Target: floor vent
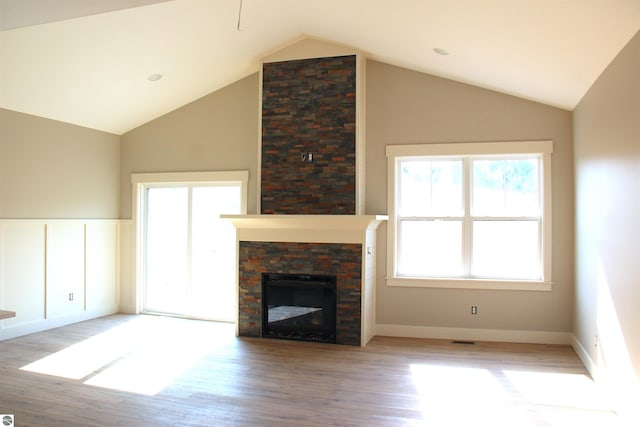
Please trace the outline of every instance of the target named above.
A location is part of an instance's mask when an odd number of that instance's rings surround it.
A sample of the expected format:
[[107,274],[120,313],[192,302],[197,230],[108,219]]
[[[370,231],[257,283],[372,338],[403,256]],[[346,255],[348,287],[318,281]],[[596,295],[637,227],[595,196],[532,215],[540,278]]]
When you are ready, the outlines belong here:
[[475,343],[474,341],[458,340],[453,340],[452,343],[455,344],[471,345],[475,345]]

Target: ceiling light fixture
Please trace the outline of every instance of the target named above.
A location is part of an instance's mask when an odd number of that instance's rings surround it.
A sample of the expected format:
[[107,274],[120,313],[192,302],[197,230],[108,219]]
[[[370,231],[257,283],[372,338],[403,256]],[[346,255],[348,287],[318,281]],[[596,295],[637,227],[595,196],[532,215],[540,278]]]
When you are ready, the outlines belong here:
[[438,54],[444,56],[446,56],[450,54],[451,53],[447,50],[442,48],[433,48],[433,51]]
[[161,74],[159,74],[155,73],[157,74],[152,74],[147,77],[148,81],[153,82],[155,82],[159,80],[163,77]]

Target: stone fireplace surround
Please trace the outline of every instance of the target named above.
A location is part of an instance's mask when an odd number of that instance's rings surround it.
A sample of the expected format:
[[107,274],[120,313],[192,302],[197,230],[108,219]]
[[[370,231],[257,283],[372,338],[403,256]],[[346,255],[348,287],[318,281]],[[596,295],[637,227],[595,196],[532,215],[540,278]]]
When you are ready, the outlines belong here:
[[375,277],[376,229],[387,217],[383,215],[364,215],[364,57],[350,48],[314,41],[302,41],[262,60],[260,115],[261,119],[259,203],[260,215],[224,215],[236,228],[238,263],[238,313],[237,334],[243,336],[262,337],[261,273],[324,274],[337,275],[337,324],[336,343],[363,346],[375,335]]
[[337,323],[336,344],[363,346],[375,335],[375,270],[376,228],[388,217],[381,215],[223,215],[236,227],[238,259],[238,313],[237,334],[241,336],[260,337],[262,325],[261,273],[324,274],[337,275]]
[[360,345],[361,321],[361,244],[278,242],[242,242],[239,247],[239,281],[242,285],[239,290],[239,335],[244,336],[261,337],[261,322],[262,318],[261,305],[261,291],[262,273],[325,275],[336,275],[336,344]]

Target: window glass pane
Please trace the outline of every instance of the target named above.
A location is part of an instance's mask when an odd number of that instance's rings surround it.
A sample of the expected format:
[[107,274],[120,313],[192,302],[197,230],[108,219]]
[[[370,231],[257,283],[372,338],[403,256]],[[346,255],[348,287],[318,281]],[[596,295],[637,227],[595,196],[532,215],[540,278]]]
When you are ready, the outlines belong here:
[[478,277],[508,278],[515,279],[541,279],[541,270],[539,252],[539,221],[473,221],[473,228],[472,275]]
[[418,221],[402,220],[400,224],[398,267],[398,274],[406,276],[460,276],[462,272],[462,221]]
[[185,291],[187,284],[188,201],[188,187],[169,187],[165,188],[149,188],[147,193],[146,256],[146,310],[173,313],[184,310],[187,304]]
[[510,159],[472,160],[473,192],[472,213],[476,216],[523,216],[536,217],[540,215],[539,185],[539,161],[536,157],[528,159]]
[[462,160],[436,160],[420,159],[403,161],[400,165],[400,181],[399,212],[401,216],[459,216],[463,214],[462,193]]
[[229,222],[220,218],[220,214],[241,214],[241,188],[237,186],[207,186],[205,187],[194,187],[192,191],[192,239],[191,301],[190,314],[198,317],[211,318],[218,320],[233,321],[235,313],[235,260],[236,252],[230,249],[235,247],[235,229]]

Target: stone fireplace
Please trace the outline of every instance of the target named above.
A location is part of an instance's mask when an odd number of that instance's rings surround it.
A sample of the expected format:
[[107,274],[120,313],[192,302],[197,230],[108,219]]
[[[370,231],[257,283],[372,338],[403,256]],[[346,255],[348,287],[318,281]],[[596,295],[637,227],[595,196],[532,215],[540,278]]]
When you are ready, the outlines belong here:
[[311,42],[313,50],[307,41],[263,59],[261,90],[261,115],[259,215],[226,215],[236,228],[238,260],[238,335],[255,337],[270,336],[266,310],[273,309],[275,313],[293,309],[287,304],[265,306],[263,299],[263,278],[268,275],[335,276],[335,306],[322,311],[335,313],[335,337],[329,341],[339,344],[364,346],[375,333],[375,270],[376,228],[387,216],[379,215],[364,215],[364,156],[363,89],[364,61],[361,55],[345,48]]
[[336,275],[336,344],[364,346],[375,334],[375,271],[376,229],[387,216],[362,215],[226,215],[236,228],[238,257],[238,315],[237,332],[239,336],[262,337],[263,326],[262,295],[262,274],[268,274]]

